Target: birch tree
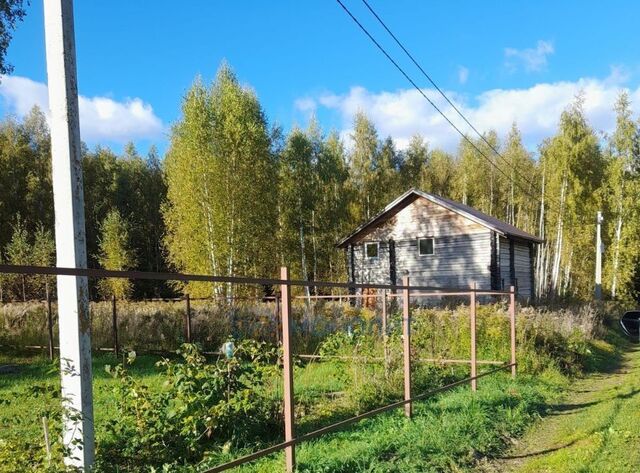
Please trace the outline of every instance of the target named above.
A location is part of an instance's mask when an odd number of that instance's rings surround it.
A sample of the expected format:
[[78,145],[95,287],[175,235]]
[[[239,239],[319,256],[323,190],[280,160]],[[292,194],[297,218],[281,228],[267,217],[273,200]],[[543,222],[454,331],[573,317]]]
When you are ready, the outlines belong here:
[[333,132],[322,142],[322,147],[316,167],[318,179],[318,191],[316,195],[314,227],[318,237],[318,273],[315,278],[336,281],[344,280],[346,276],[346,265],[344,255],[335,246],[340,239],[350,232],[348,208],[351,195],[347,185],[349,173],[346,161],[344,146],[337,133]]
[[[229,67],[223,63],[212,86],[208,90],[198,79],[188,92],[183,103],[181,118],[172,130],[170,149],[165,160],[165,173],[167,185],[167,202],[162,213],[168,230],[165,239],[169,261],[177,270],[220,275],[258,275],[273,274],[277,259],[274,234],[277,220],[277,161],[271,146],[271,138],[263,109],[252,91],[241,86]],[[186,289],[195,294],[220,294],[233,295],[234,287],[190,282]]]
[[[47,267],[53,265],[55,252],[55,244],[52,232],[44,227],[41,223],[36,230],[32,248],[31,261],[33,265]],[[34,277],[36,284],[35,291],[39,293],[44,290],[45,299],[49,298],[52,284],[55,280],[54,276],[40,275]]]
[[639,189],[638,182],[638,173],[640,162],[640,141],[638,124],[633,120],[630,100],[627,92],[621,92],[615,105],[616,117],[616,128],[609,140],[609,147],[611,157],[608,168],[608,186],[607,198],[611,216],[605,223],[612,249],[606,256],[605,275],[610,281],[611,298],[615,298],[621,293],[629,296],[632,291],[630,285],[640,258],[640,238],[638,234],[640,227],[637,197]]
[[354,225],[358,225],[371,218],[378,210],[374,205],[375,181],[375,170],[378,151],[378,136],[374,125],[363,112],[358,112],[354,119],[354,127],[351,137],[353,145],[350,155],[350,185],[354,198],[351,204],[351,212]]
[[502,176],[498,176],[503,187],[502,194],[504,209],[497,215],[509,223],[526,231],[534,233],[536,229],[535,215],[536,211],[536,202],[532,196],[537,197],[537,189],[533,184],[536,180],[536,167],[530,152],[524,147],[519,129],[514,122],[506,138],[505,146],[502,154],[505,159],[500,163],[509,175],[509,180]]
[[585,118],[583,107],[584,98],[581,94],[561,115],[558,133],[541,147],[542,164],[549,170],[545,188],[548,200],[554,204],[547,214],[552,225],[547,226],[547,236],[553,249],[550,266],[549,285],[553,294],[558,295],[572,287],[575,293],[584,296],[591,293],[593,286],[594,258],[594,218],[599,205],[599,193],[602,183],[605,165],[597,137]]
[[418,134],[414,134],[411,138],[404,154],[404,158],[400,170],[400,191],[403,192],[413,187],[427,190],[430,186],[428,179],[429,155],[428,147],[423,137]]
[[[8,263],[12,265],[27,265],[31,264],[32,245],[29,240],[28,233],[19,214],[13,228],[11,239],[7,246],[5,251]],[[27,301],[27,277],[25,274],[15,275],[14,284],[18,286],[20,296],[23,301]]]
[[[305,280],[309,280],[309,261],[313,260],[311,240],[312,219],[314,210],[314,202],[316,189],[314,176],[313,149],[311,140],[302,130],[295,128],[288,136],[285,147],[280,157],[279,170],[280,245],[285,256],[285,264],[291,267],[294,275],[297,274]],[[308,296],[310,287],[305,287]]]
[[423,190],[442,196],[453,198],[453,192],[454,182],[456,175],[456,171],[454,157],[450,154],[436,148],[430,153],[428,166],[424,169],[425,179],[424,177],[425,186]]
[[[113,209],[107,215],[101,225],[101,234],[99,242],[99,254],[97,258],[100,265],[103,269],[121,271],[131,270],[136,265],[136,259],[131,247],[129,232],[129,225],[117,209]],[[122,278],[104,278],[99,280],[98,286],[101,293],[105,298],[115,297],[118,299],[127,299],[132,294],[132,284],[131,280]]]

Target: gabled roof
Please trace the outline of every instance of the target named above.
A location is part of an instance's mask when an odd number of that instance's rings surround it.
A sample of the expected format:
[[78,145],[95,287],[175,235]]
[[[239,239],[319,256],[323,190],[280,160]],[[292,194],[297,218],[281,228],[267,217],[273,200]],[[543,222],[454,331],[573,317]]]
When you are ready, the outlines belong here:
[[415,189],[411,189],[386,206],[384,210],[367,222],[360,226],[353,232],[338,243],[338,247],[345,247],[363,232],[384,222],[412,203],[419,198],[423,198],[443,207],[464,217],[488,228],[504,236],[538,243],[542,243],[545,240],[521,230],[516,227],[484,213],[467,205],[442,197]]

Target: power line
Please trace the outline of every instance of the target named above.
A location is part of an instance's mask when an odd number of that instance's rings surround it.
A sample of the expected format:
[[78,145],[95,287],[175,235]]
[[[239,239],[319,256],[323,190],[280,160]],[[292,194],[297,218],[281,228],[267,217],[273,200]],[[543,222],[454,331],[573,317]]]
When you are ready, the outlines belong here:
[[467,142],[493,167],[501,173],[505,177],[518,186],[524,193],[541,204],[539,197],[533,195],[526,189],[517,183],[490,159],[465,133],[464,134],[423,91],[401,66],[396,62],[384,48],[359,21],[344,4],[341,0],[336,0],[347,14],[383,54],[394,66],[410,83],[418,92],[449,124]]
[[491,142],[487,140],[484,134],[480,133],[476,128],[450,99],[418,62],[386,24],[366,0],[361,0],[396,43],[400,47],[413,63],[454,110],[465,122],[487,145],[497,156],[505,162],[507,166],[511,166],[513,170],[517,175],[534,188],[535,192],[540,190],[534,183],[521,174],[517,169],[514,160],[509,164],[508,159],[501,154]]
[[[532,194],[499,167],[464,133],[455,125],[433,101],[429,98],[409,75],[391,56],[340,0],[336,0],[342,8],[363,32],[380,51],[409,82],[418,92],[446,121],[449,125],[485,159],[489,164],[521,190],[525,194],[535,200],[538,204],[543,205],[542,200],[538,197]],[[551,209],[551,203],[557,204],[554,199],[547,196],[546,208]],[[555,209],[558,213],[562,213],[562,204]],[[583,215],[578,223],[584,224],[585,220]],[[526,181],[532,186],[535,187],[530,181]],[[515,168],[510,166],[515,172]]]

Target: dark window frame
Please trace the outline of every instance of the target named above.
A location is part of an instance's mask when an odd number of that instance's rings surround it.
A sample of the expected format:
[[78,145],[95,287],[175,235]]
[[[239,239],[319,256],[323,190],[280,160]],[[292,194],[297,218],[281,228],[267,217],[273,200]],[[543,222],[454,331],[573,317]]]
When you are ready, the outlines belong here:
[[[372,261],[379,260],[380,254],[380,242],[378,241],[373,241],[369,242],[365,242],[364,245],[364,255],[366,260]],[[368,247],[375,245],[376,249],[376,255],[374,256],[369,256]]]
[[[435,254],[435,238],[431,236],[427,236],[423,237],[418,237],[417,242],[418,255],[421,257],[425,257],[434,256]],[[431,245],[431,253],[422,253],[421,248],[421,241],[423,241],[424,240],[431,240],[432,244]]]

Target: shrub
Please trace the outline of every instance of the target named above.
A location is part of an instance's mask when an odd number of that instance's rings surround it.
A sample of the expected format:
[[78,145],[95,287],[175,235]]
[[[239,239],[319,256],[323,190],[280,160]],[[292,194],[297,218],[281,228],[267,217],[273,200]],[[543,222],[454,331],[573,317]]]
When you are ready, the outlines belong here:
[[248,341],[239,343],[231,359],[223,358],[210,365],[195,345],[184,344],[180,351],[182,362],[167,360],[159,361],[158,366],[167,377],[161,390],[155,391],[131,376],[122,364],[108,370],[118,382],[115,388],[116,400],[115,411],[108,422],[107,435],[100,448],[98,468],[105,471],[134,471],[142,465],[159,467],[166,463],[188,463],[200,460],[206,449],[221,448],[225,445],[239,447],[265,438],[281,425],[280,404],[266,394],[265,385],[275,375],[277,355],[275,350],[261,343]]

